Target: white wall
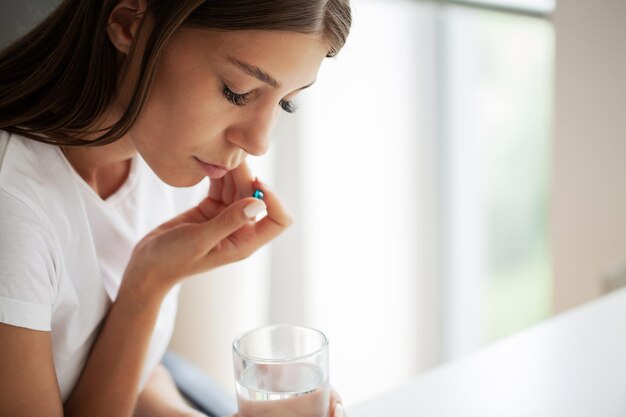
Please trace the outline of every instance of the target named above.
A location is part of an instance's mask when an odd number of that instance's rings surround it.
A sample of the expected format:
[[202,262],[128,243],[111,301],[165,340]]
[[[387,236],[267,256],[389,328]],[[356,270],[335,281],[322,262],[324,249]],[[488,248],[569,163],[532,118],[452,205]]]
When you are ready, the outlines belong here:
[[603,276],[626,261],[626,6],[626,0],[559,0],[557,6],[555,19],[556,37],[556,108],[551,226],[554,276],[554,300],[555,312],[559,312],[601,295],[603,288]]

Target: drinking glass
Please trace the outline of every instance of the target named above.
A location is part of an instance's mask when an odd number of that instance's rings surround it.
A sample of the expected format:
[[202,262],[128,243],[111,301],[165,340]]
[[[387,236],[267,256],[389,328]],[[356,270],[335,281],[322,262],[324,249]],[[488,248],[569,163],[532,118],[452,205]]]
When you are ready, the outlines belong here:
[[239,417],[328,417],[330,397],[328,339],[321,331],[306,327],[286,325],[274,325],[253,330],[236,337],[233,343],[233,353]]

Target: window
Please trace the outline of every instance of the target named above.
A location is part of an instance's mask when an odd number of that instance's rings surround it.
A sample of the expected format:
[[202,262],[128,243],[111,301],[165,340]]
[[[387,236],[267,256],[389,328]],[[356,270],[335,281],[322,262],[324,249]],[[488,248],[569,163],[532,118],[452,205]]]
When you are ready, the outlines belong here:
[[441,45],[442,97],[441,115],[443,148],[441,162],[445,234],[442,257],[446,289],[443,294],[443,358],[454,358],[545,318],[550,314],[551,304],[550,257],[548,251],[548,200],[550,151],[552,123],[552,84],[554,49],[554,36],[551,24],[544,19],[495,11],[454,6],[445,7]]
[[494,7],[515,12],[528,13],[544,13],[553,12],[555,5],[555,0],[456,0],[449,3],[457,3],[461,4],[481,6],[481,5]]
[[336,59],[324,62],[315,88],[302,94],[299,112],[277,131],[277,160],[292,162],[277,167],[276,178],[297,219],[293,233],[275,246],[272,299],[271,322],[299,322],[325,330],[331,341],[331,371],[333,383],[348,402],[356,402],[394,387],[418,372],[461,355],[546,317],[550,312],[550,260],[547,245],[547,200],[552,112],[553,28],[539,11],[469,2],[414,0],[353,0],[354,24],[348,43]]

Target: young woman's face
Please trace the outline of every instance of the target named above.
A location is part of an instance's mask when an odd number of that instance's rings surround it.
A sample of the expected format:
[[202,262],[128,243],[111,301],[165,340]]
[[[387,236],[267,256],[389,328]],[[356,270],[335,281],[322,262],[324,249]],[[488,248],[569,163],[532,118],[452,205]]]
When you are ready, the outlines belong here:
[[165,182],[174,186],[191,186],[206,176],[219,177],[227,172],[205,166],[202,162],[233,170],[249,155],[263,155],[268,149],[268,134],[278,114],[290,109],[290,102],[300,91],[314,82],[320,66],[327,53],[327,45],[317,37],[290,32],[266,31],[243,31],[221,32],[192,28],[182,28],[173,37],[167,46],[156,69],[151,92],[143,110],[129,134],[129,138],[154,172]]

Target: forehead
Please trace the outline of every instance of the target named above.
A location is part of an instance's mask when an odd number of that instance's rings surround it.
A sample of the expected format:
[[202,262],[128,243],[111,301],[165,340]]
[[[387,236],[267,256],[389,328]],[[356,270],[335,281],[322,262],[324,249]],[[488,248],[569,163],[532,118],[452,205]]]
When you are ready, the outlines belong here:
[[320,65],[328,52],[328,44],[319,36],[283,31],[252,30],[238,31],[216,31],[207,29],[191,28],[182,28],[172,41],[209,61],[216,67],[234,67],[231,57],[258,67],[270,74],[285,87],[294,86],[300,87],[315,80]]

